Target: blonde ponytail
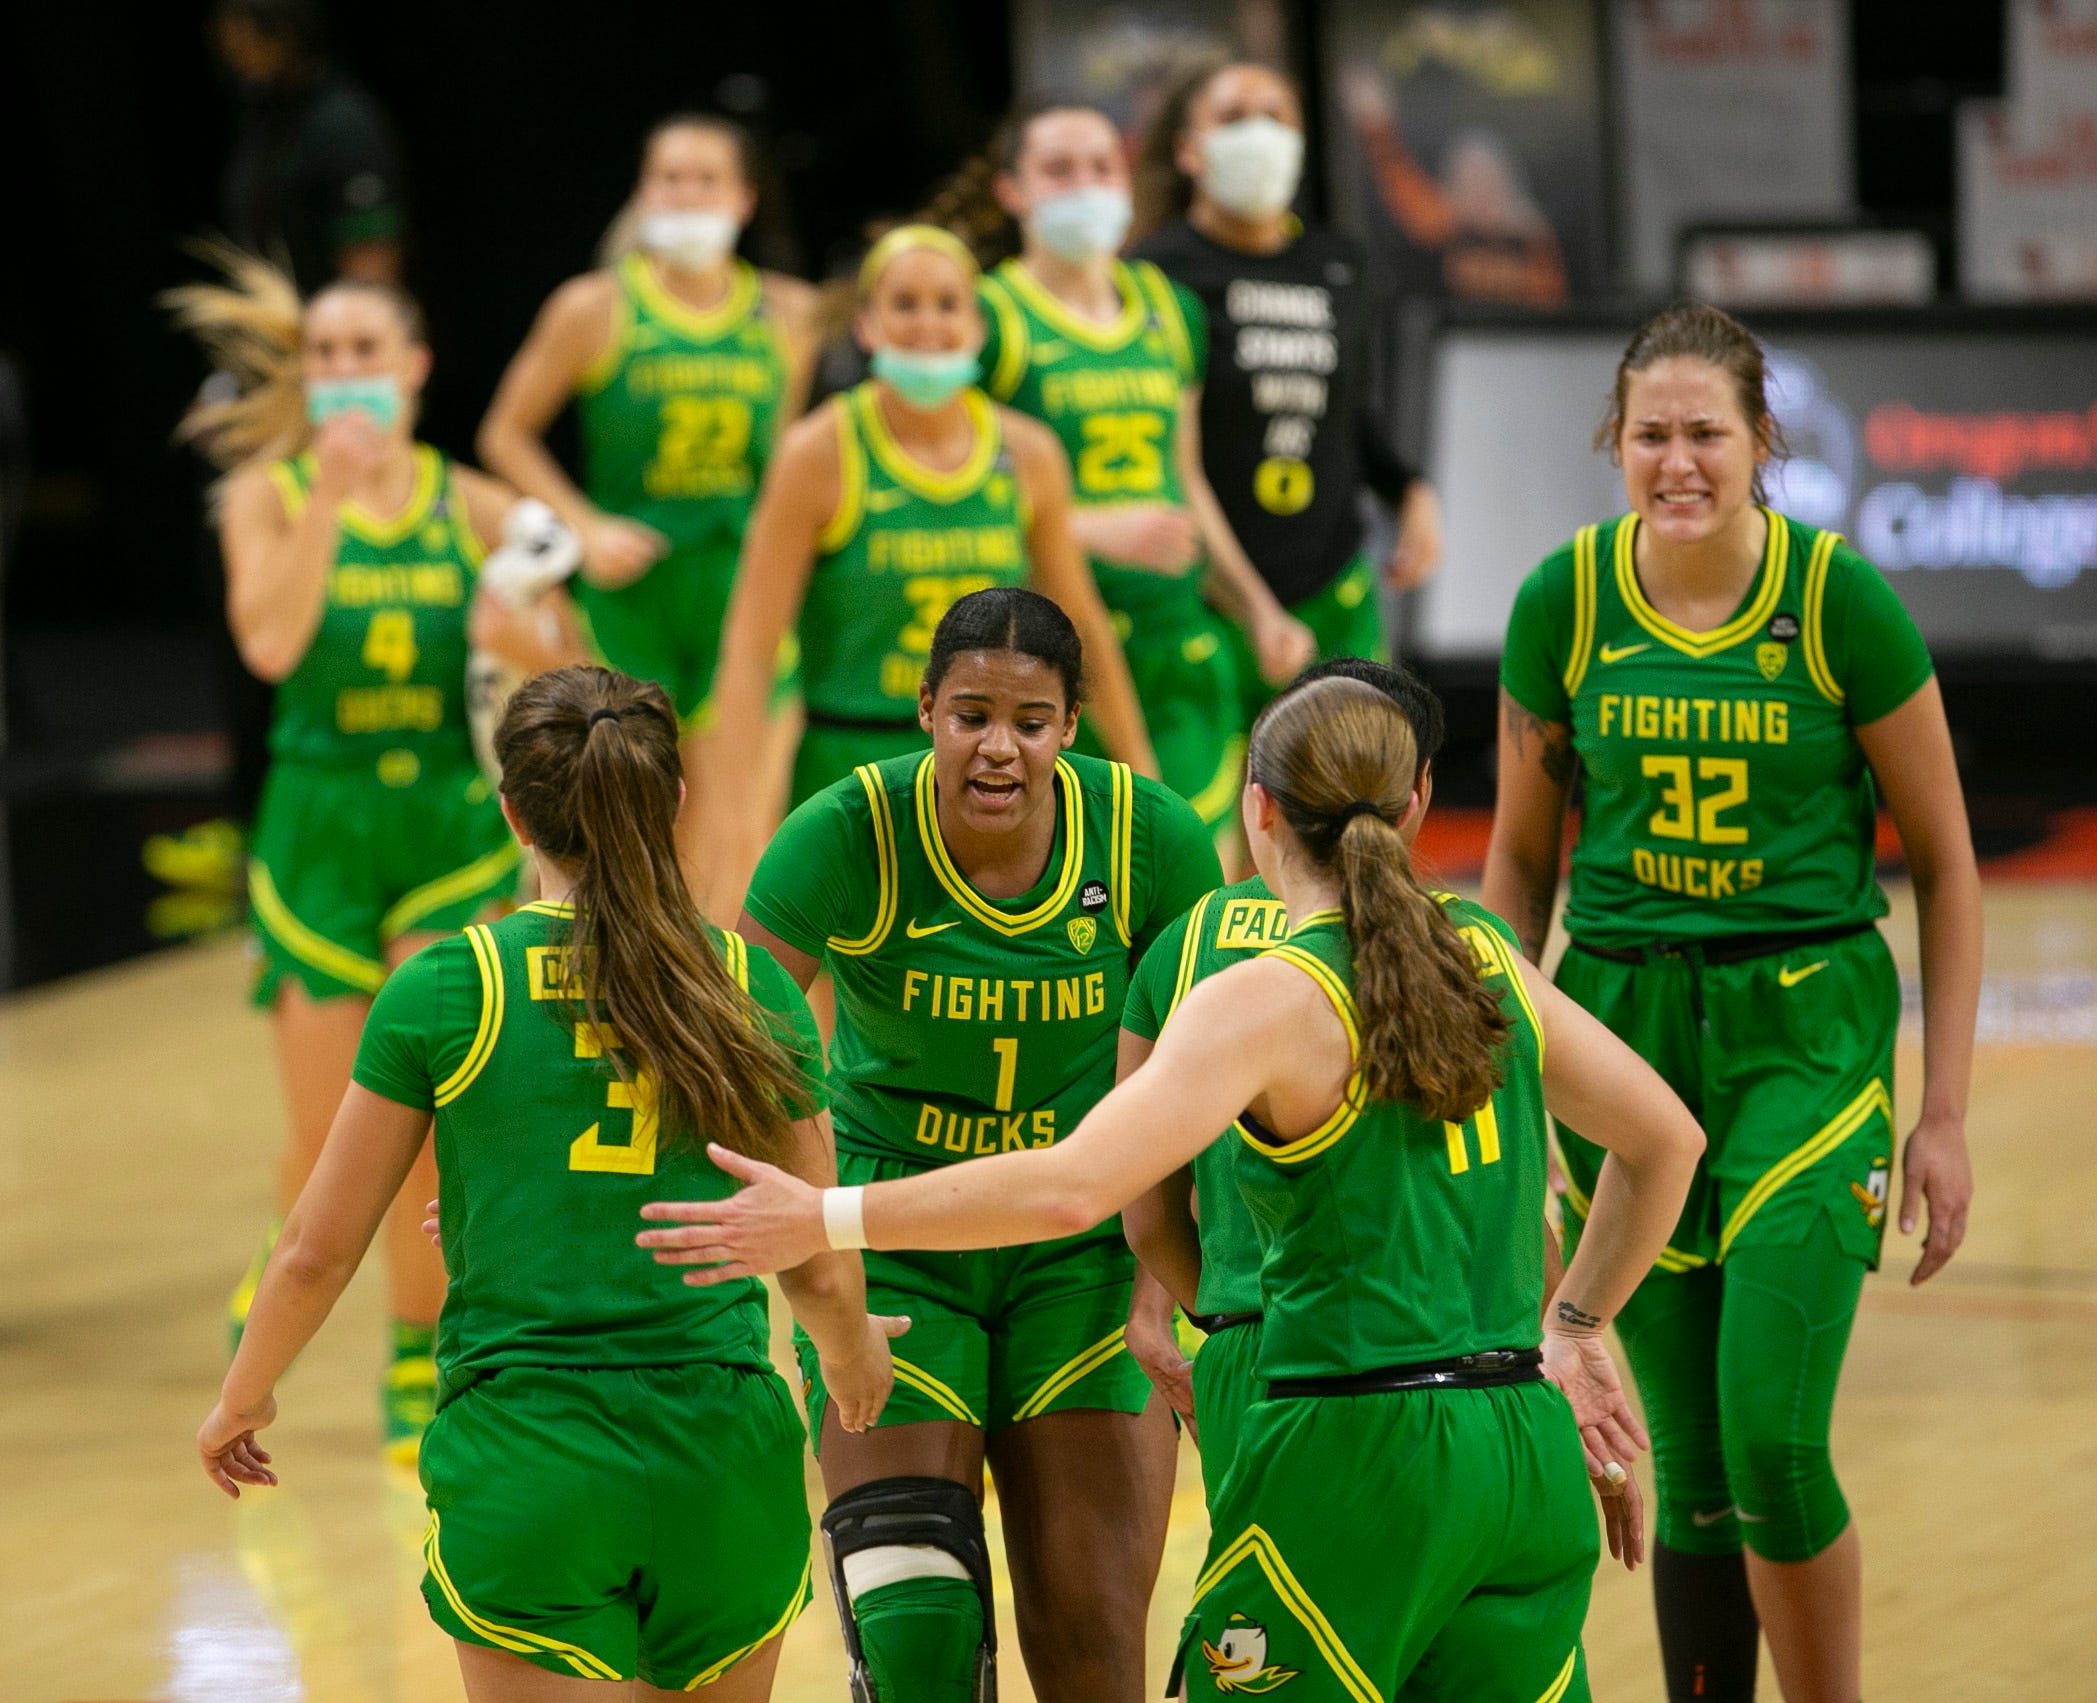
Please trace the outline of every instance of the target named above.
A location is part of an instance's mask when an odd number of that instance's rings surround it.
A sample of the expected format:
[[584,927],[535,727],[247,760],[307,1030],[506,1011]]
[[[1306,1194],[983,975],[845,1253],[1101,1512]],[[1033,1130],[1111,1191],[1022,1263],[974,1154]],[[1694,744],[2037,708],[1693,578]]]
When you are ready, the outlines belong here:
[[226,282],[189,284],[170,289],[158,298],[179,328],[195,336],[216,372],[231,377],[236,393],[224,397],[208,384],[176,427],[178,440],[195,445],[216,467],[229,472],[254,460],[273,460],[297,454],[310,443],[301,360],[303,304],[291,277],[275,266],[221,239],[197,243],[195,252],[221,270]]
[[1274,800],[1314,865],[1336,877],[1354,964],[1354,995],[1360,1015],[1361,1049],[1358,1066],[1371,1099],[1404,1102],[1433,1120],[1462,1121],[1485,1103],[1501,1080],[1500,1049],[1511,1028],[1496,993],[1483,982],[1476,960],[1437,902],[1419,883],[1398,827],[1413,788],[1417,753],[1411,725],[1389,697],[1358,681],[1327,677],[1278,698],[1254,724],[1248,773]]

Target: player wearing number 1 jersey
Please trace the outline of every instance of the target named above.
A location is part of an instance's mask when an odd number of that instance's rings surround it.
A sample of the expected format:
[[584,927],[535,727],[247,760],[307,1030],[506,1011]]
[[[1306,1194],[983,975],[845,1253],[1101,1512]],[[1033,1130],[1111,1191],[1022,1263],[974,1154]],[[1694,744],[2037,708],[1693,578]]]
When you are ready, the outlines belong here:
[[[429,1510],[424,1591],[432,1616],[454,1639],[472,1703],[551,1696],[536,1668],[571,1679],[640,1682],[630,1695],[655,1699],[693,1691],[749,1703],[768,1695],[779,1635],[807,1600],[810,1565],[801,1429],[790,1394],[769,1363],[765,1294],[753,1281],[694,1295],[634,1248],[640,1206],[668,1184],[704,1197],[727,1186],[702,1138],[828,1179],[819,1049],[807,1004],[776,962],[695,914],[671,835],[681,788],[676,716],[658,686],[579,666],[538,676],[515,693],[496,735],[505,809],[533,856],[543,901],[428,947],[380,991],[322,1159],[287,1222],[218,1405],[198,1436],[205,1470],[224,1490],[276,1481],[254,1435],[275,1417],[274,1384],[318,1328],[357,1265],[384,1204],[435,1125],[448,1282],[438,1347],[441,1400],[420,1457]],[[826,1256],[782,1277],[850,1426],[871,1420],[888,1386],[887,1322],[867,1319],[856,1259]]]
[[[1921,638],[1885,580],[1839,538],[1750,500],[1772,443],[1759,346],[1719,311],[1690,304],[1649,321],[1626,350],[1609,423],[1633,512],[1584,530],[1537,569],[1518,594],[1505,646],[1499,799],[1483,894],[1539,956],[1552,910],[1567,793],[1576,766],[1584,783],[1558,983],[1654,1064],[1705,1122],[1711,1144],[1667,1251],[1618,1321],[1655,1435],[1660,1515],[1654,1586],[1671,1699],[1742,1700],[1753,1696],[1758,1612],[1786,1696],[1854,1698],[1859,1692],[1859,1546],[1826,1449],[1837,1376],[1865,1269],[1877,1264],[1895,1155],[1893,1061],[1900,989],[1876,920],[1888,909],[1874,871],[1876,804],[1886,798],[1914,875],[1921,921],[1925,1028],[1924,1115],[1906,1144],[1902,1229],[1926,1197],[1930,1231],[1918,1282],[1958,1246],[1971,1185],[1962,1130],[1979,965],[1979,889],[1941,700]],[[1572,1240],[1595,1199],[1600,1157],[1575,1125],[1561,1129]]]
[[[512,493],[413,439],[414,411],[431,362],[415,304],[392,287],[337,283],[302,306],[289,282],[260,262],[228,256],[233,287],[195,286],[175,294],[178,312],[226,369],[247,374],[250,388],[232,402],[200,404],[184,426],[229,472],[220,510],[231,631],[248,668],[276,685],[269,770],[250,848],[249,885],[258,969],[253,998],[271,1013],[291,1125],[279,1172],[279,1200],[287,1207],[305,1182],[340,1098],[368,1003],[393,968],[426,941],[458,928],[513,887],[518,857],[471,749],[464,702],[469,616],[484,552],[501,536]],[[388,1232],[393,1357],[380,1392],[387,1445],[411,1461],[435,1383],[429,1345],[442,1289],[441,1271],[417,1227],[432,1181],[425,1164],[404,1190]],[[237,1341],[256,1270],[235,1290],[228,1323]]]
[[[1022,589],[975,592],[948,611],[932,643],[919,705],[932,750],[863,765],[791,814],[757,867],[741,927],[805,983],[827,968],[838,998],[830,1078],[842,1173],[857,1181],[916,1174],[984,1154],[1052,1147],[1112,1084],[1117,1024],[1133,963],[1155,933],[1218,880],[1208,833],[1184,801],[1121,765],[1064,753],[1074,729],[1081,659],[1075,630],[1052,602]],[[966,1699],[987,1633],[977,1496],[986,1455],[1004,1488],[1013,1581],[1035,1695],[1056,1703],[1140,1698],[1145,1605],[1158,1563],[1171,1476],[1171,1430],[1122,1342],[1134,1262],[1111,1223],[1053,1243],[964,1255],[876,1255],[868,1265],[874,1304],[913,1319],[882,1428],[864,1439],[838,1435],[821,1369],[808,1360],[810,1416],[828,1486],[848,1636],[879,1697]],[[908,1496],[926,1478],[945,1524],[923,1539],[949,1559],[899,1553],[853,1557],[857,1522],[926,1515]]]

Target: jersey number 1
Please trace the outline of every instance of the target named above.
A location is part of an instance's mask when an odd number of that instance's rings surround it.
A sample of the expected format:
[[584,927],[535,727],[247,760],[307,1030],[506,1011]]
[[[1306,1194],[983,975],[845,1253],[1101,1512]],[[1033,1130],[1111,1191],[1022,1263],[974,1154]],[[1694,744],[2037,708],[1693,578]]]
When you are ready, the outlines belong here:
[[[631,1138],[624,1145],[600,1140],[601,1123],[593,1123],[569,1145],[569,1170],[646,1176],[654,1174],[658,1132],[658,1117],[653,1084],[645,1073],[637,1073],[631,1082],[615,1079],[607,1086],[607,1108],[632,1112]],[[588,1023],[578,1023],[575,1034],[575,1055],[579,1060],[603,1057],[598,1031]]]
[[[1469,1127],[1475,1132],[1480,1165],[1489,1165],[1499,1162],[1501,1154],[1496,1115],[1492,1104],[1489,1100],[1469,1119]],[[1465,1124],[1444,1122],[1449,1168],[1452,1175],[1462,1174],[1470,1168]]]

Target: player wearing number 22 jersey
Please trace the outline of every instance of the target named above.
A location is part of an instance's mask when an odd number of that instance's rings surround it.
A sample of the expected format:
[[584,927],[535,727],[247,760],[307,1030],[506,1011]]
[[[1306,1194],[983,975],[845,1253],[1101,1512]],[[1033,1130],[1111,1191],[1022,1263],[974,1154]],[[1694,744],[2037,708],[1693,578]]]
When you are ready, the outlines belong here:
[[[1209,834],[1185,802],[1121,765],[1069,754],[1056,763],[1057,837],[1036,887],[1013,900],[984,899],[951,860],[939,831],[931,755],[866,764],[793,812],[763,857],[745,900],[750,918],[783,941],[822,960],[838,986],[830,1081],[841,1178],[860,1184],[998,1152],[1051,1145],[1113,1085],[1117,1031],[1133,964],[1158,933],[1218,880]],[[868,1252],[868,1305],[913,1319],[881,1425],[955,1419],[987,1431],[1067,1408],[1140,1412],[1150,1389],[1122,1342],[1134,1265],[1115,1219],[1079,1236],[1016,1248],[964,1253]],[[807,1352],[812,1429],[819,1432],[823,1390]]]
[[[344,504],[318,626],[297,666],[278,684],[270,737],[271,767],[258,814],[248,877],[261,960],[254,1000],[267,1008],[288,976],[313,1000],[372,994],[385,979],[384,949],[404,933],[458,928],[511,885],[519,855],[472,753],[465,712],[466,620],[483,553],[447,459],[427,445],[416,445],[411,496],[401,512],[385,520]],[[314,474],[311,454],[272,464],[268,472],[287,518],[302,515]]]
[[[1747,1241],[1788,1246],[1825,1214],[1846,1253],[1876,1262],[1891,1141],[1892,1042],[1898,999],[1890,955],[1872,923],[1888,909],[1874,872],[1875,788],[1853,729],[1897,709],[1930,677],[1931,662],[1914,624],[1882,577],[1833,532],[1813,530],[1769,509],[1762,569],[1731,620],[1695,634],[1662,617],[1642,593],[1634,564],[1635,514],[1584,529],[1525,581],[1510,622],[1501,680],[1510,697],[1541,719],[1570,726],[1586,789],[1564,924],[1574,944],[1559,970],[1560,985],[1629,1040],[1703,1114],[1713,1142],[1663,1267],[1691,1270]],[[1565,1156],[1575,1218],[1582,1213],[1600,1167],[1600,1151],[1567,1133]],[[1726,1056],[1710,1074],[1699,1051],[1712,1032],[1727,1036]]]

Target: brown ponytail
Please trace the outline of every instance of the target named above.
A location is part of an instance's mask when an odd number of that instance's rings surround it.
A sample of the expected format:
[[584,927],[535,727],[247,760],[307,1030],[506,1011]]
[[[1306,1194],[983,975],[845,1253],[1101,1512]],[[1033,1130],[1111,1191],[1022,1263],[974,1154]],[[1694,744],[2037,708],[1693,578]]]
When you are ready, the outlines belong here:
[[541,853],[576,872],[569,961],[583,969],[569,1021],[617,1036],[618,1048],[605,1050],[622,1080],[651,1080],[664,1141],[711,1139],[751,1157],[777,1162],[786,1156],[791,1121],[810,1115],[805,1086],[784,1027],[744,993],[710,944],[677,859],[673,836],[681,774],[676,717],[662,688],[596,666],[570,666],[533,677],[513,694],[495,736],[504,796]]
[[1065,111],[1092,113],[1114,128],[1111,118],[1085,101],[1054,96],[1032,98],[1016,104],[997,126],[984,150],[968,160],[936,191],[918,216],[918,222],[941,226],[963,240],[984,272],[1022,251],[1023,235],[1020,225],[998,200],[995,187],[997,177],[1015,169],[1032,123],[1048,114]]
[[1433,1119],[1461,1122],[1484,1104],[1501,1080],[1500,1048],[1511,1027],[1497,996],[1482,980],[1476,960],[1439,905],[1419,884],[1398,828],[1412,790],[1416,755],[1413,728],[1386,695],[1357,681],[1329,677],[1275,699],[1254,725],[1248,757],[1250,778],[1269,793],[1315,867],[1336,875],[1354,963],[1354,988],[1361,1023],[1360,1071],[1371,1099],[1403,1101]]

